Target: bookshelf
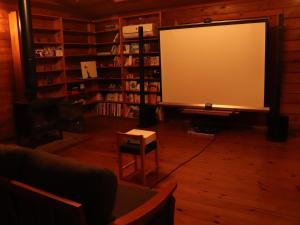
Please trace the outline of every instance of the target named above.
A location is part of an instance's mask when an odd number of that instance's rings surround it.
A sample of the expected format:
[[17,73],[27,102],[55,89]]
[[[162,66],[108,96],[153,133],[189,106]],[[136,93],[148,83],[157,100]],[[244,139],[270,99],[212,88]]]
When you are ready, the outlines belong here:
[[35,55],[36,62],[37,96],[39,98],[50,98],[48,97],[60,98],[64,97],[66,88],[65,81],[64,63],[63,54],[62,21],[60,17],[37,15],[33,15],[32,18],[33,40]]
[[[154,23],[157,27],[161,25],[160,12],[153,12],[145,14],[137,14],[124,17],[114,17],[93,21],[41,15],[32,15],[33,21],[34,43],[36,55],[36,72],[38,88],[38,98],[44,98],[53,97],[69,99],[73,102],[78,102],[83,104],[88,115],[97,114],[103,116],[107,116],[130,117],[134,118],[138,115],[140,102],[139,83],[139,65],[138,61],[139,55],[138,42],[138,38],[125,39],[122,34],[122,26],[150,23]],[[145,84],[145,93],[146,103],[152,105],[157,105],[161,98],[160,89],[159,40],[158,36],[153,36],[144,38]],[[97,77],[85,79],[82,78],[81,63],[85,61],[96,61]]]
[[65,66],[66,80],[67,92],[66,97],[70,100],[75,103],[81,103],[84,107],[84,111],[91,113],[94,109],[97,102],[99,89],[98,84],[98,78],[91,78],[83,79],[81,69],[81,62],[88,61],[95,61],[96,50],[95,47],[95,29],[94,25],[91,21],[85,20],[66,18],[62,18],[63,28],[63,34],[65,57]]
[[[124,95],[124,117],[135,118],[139,115],[140,101],[139,66],[139,40],[136,38],[126,38],[121,34],[122,58],[122,76]],[[144,37],[144,75],[145,79],[144,83],[145,97],[145,104],[155,106],[161,101],[160,84],[160,58],[159,37],[156,35],[149,37]],[[122,27],[130,25],[148,24],[149,23],[154,24],[154,28],[161,26],[161,12],[151,12],[150,13],[134,15],[122,17],[120,22]]]
[[123,103],[122,76],[122,57],[120,49],[121,48],[120,35],[120,17],[113,17],[100,20],[94,21],[95,27],[96,53],[98,67],[99,78],[100,76],[99,85],[99,100],[97,106],[97,114],[101,116],[115,116],[120,117],[124,114],[122,113]]

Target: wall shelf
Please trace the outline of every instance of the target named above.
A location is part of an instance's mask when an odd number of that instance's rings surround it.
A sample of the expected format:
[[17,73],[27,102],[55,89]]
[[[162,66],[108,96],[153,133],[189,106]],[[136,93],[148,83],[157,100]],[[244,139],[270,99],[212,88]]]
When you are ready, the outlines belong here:
[[103,43],[98,42],[97,44],[96,42],[96,46],[109,45],[117,45],[121,43],[119,42],[101,42]]
[[34,27],[32,28],[34,32],[38,32],[53,33],[60,32],[61,30],[56,28],[52,28],[38,27]]
[[34,45],[47,45],[45,46],[54,45],[62,45],[62,43],[60,42],[34,42]]
[[101,89],[98,91],[103,92],[123,92],[123,90],[119,89]]
[[112,29],[110,30],[101,30],[94,33],[97,35],[99,35],[107,33],[112,33],[119,32],[119,29]]
[[46,88],[60,86],[65,85],[65,83],[52,83],[54,84],[50,84],[42,85],[38,86],[38,88]]
[[95,45],[96,44],[88,43],[66,43],[65,41],[64,45],[67,46],[74,46],[83,47],[81,46],[86,47],[94,47]]
[[63,30],[64,33],[66,33],[78,35],[93,35],[96,33],[87,31],[73,30]]
[[61,59],[64,57],[62,56],[45,56],[41,57],[35,57],[36,60],[40,60],[55,59]]
[[65,55],[65,58],[88,58],[95,57],[95,55],[93,54],[79,54],[77,55]]

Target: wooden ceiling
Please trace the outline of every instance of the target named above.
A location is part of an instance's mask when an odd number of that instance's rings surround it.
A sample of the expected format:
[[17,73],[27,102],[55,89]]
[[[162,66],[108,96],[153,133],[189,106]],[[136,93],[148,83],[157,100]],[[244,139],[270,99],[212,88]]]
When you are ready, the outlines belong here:
[[108,17],[118,15],[123,15],[127,13],[132,13],[140,11],[144,11],[155,10],[165,8],[183,6],[185,5],[213,2],[213,0],[31,0],[33,6],[39,6],[52,8],[67,8],[72,11],[76,13],[87,18],[97,18]]

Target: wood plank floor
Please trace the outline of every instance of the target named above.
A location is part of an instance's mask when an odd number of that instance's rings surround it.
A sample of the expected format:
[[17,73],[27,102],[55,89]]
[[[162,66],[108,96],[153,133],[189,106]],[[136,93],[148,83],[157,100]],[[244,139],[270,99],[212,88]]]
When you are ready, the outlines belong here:
[[[270,142],[265,139],[265,130],[253,129],[232,129],[218,133],[212,143],[199,155],[178,169],[158,185],[158,188],[175,181],[179,184],[175,194],[176,202],[175,225],[202,225],[215,224],[238,225],[300,225],[300,136],[296,133],[292,134],[287,142],[282,143]],[[102,148],[96,144],[101,140],[113,140],[115,131],[125,131],[136,126],[134,120],[109,119],[99,119],[95,121],[89,121],[87,125],[88,133],[94,137],[86,143],[82,143],[59,154],[83,161],[88,161],[88,157],[95,157],[87,154],[88,148]],[[186,134],[188,127],[185,123],[178,121],[173,121],[166,123],[160,124],[154,128],[161,134],[160,138],[167,139],[174,144],[178,143],[183,148],[182,138],[184,137],[188,147],[193,149],[193,145],[187,143],[194,139]],[[168,158],[160,158],[163,162],[168,162]],[[107,143],[107,148],[114,148]],[[115,157],[110,153],[107,157]],[[177,157],[182,157],[179,153]]]

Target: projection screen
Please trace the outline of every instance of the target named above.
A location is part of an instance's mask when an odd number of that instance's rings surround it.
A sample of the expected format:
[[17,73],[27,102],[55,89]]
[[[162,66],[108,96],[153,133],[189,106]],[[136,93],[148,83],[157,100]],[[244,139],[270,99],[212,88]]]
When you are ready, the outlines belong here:
[[162,104],[180,104],[184,105],[199,104],[207,104],[220,105],[234,107],[246,107],[256,109],[264,108],[265,78],[266,27],[266,22],[253,22],[249,23],[231,24],[208,26],[198,26],[161,29],[160,34],[161,62],[162,90]]

